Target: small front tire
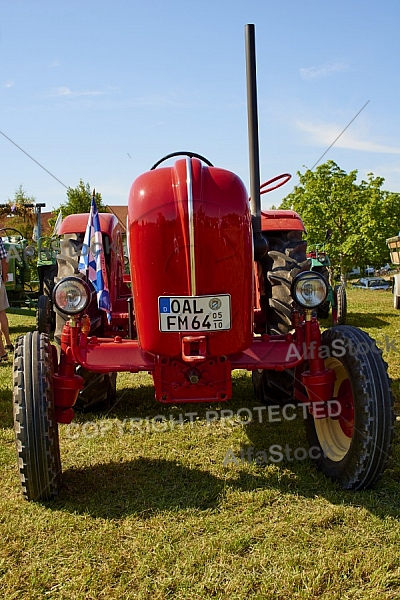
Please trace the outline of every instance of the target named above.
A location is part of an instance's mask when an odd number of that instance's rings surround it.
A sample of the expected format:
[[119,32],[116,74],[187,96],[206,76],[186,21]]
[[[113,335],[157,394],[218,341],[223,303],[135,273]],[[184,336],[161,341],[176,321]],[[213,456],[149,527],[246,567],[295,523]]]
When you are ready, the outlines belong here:
[[339,285],[334,288],[334,296],[336,311],[335,315],[333,318],[333,326],[346,324],[347,312],[347,298],[345,286],[342,284]]
[[52,319],[50,298],[46,295],[41,295],[38,299],[36,314],[36,326],[39,333],[50,334],[52,326]]
[[329,418],[317,419],[308,413],[306,424],[307,439],[317,466],[322,472],[340,485],[343,489],[358,490],[370,488],[379,480],[383,473],[391,453],[394,423],[393,400],[386,365],[382,358],[382,352],[377,347],[374,340],[361,330],[348,326],[339,326],[325,331],[322,335],[322,347],[327,357],[324,361],[326,368],[334,369],[336,376],[334,395],[338,408]]
[[52,352],[47,335],[34,330],[17,339],[14,358],[13,381],[13,400],[14,428],[16,441],[17,457],[23,496],[29,501],[45,501],[54,498],[59,492],[61,485],[62,477],[59,444],[58,428],[55,416],[52,382],[53,368]]

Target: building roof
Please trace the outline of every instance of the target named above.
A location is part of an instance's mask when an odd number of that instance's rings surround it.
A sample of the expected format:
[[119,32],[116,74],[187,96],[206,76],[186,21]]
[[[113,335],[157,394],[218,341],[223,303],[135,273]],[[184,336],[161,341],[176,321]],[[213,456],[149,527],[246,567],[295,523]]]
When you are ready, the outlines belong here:
[[108,212],[116,216],[118,220],[121,227],[122,233],[126,233],[126,227],[128,211],[128,206],[126,205],[120,205],[114,206],[107,205],[106,208],[107,212]]

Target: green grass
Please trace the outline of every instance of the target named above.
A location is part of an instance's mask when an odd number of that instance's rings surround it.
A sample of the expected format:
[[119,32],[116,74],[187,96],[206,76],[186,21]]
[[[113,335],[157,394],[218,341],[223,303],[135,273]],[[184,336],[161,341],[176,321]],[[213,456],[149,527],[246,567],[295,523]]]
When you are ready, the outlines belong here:
[[[344,492],[318,472],[308,460],[257,466],[256,462],[222,465],[229,448],[239,457],[240,449],[266,450],[273,444],[307,448],[302,418],[274,423],[255,420],[245,425],[238,417],[207,423],[206,410],[231,409],[235,415],[241,407],[256,407],[249,374],[235,371],[234,400],[225,405],[162,406],[153,400],[152,379],[147,375],[118,375],[118,404],[108,413],[78,415],[73,426],[60,426],[64,486],[59,497],[51,503],[27,503],[20,494],[12,426],[11,365],[0,365],[0,540],[0,597],[8,599],[201,599],[379,599],[400,598],[400,452],[396,436],[394,456],[385,474],[374,490],[356,493]],[[392,309],[392,294],[349,290],[349,323],[363,328],[378,340],[388,363],[396,401],[396,413],[400,415],[400,313]],[[32,319],[9,316],[13,337],[34,327]],[[157,414],[176,421],[167,427],[153,421]],[[197,412],[192,419],[179,424],[179,413]]]

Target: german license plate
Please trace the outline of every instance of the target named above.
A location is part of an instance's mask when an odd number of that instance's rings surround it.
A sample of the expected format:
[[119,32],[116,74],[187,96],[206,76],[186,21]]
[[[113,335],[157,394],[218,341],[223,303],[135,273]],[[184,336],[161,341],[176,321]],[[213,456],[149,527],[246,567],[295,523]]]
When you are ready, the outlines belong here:
[[199,332],[206,331],[211,332],[231,329],[231,316],[230,295],[224,294],[225,295],[205,296],[190,296],[159,297],[159,321],[160,331],[167,332]]

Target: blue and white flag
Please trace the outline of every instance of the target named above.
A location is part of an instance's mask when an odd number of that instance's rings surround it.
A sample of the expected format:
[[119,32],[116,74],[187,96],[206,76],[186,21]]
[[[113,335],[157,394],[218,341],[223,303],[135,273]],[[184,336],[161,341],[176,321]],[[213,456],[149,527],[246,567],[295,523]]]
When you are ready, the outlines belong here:
[[98,308],[106,312],[109,323],[111,320],[111,306],[105,260],[99,216],[95,199],[95,192],[93,192],[91,207],[80,258],[78,266],[78,270],[85,275],[95,288],[97,295]]

